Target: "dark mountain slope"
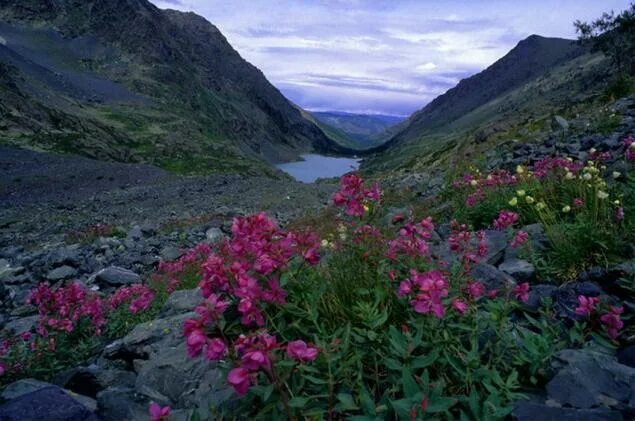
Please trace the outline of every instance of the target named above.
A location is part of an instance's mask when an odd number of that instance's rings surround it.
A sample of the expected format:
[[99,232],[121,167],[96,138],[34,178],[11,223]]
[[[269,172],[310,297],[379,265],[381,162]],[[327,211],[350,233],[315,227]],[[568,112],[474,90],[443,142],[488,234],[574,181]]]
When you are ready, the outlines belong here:
[[416,138],[424,131],[433,129],[447,124],[461,117],[469,112],[541,75],[558,65],[574,58],[586,51],[571,40],[555,38],[549,38],[533,35],[522,41],[505,56],[480,73],[459,82],[459,84],[434,100],[422,109],[411,116],[405,128],[390,140],[389,145]]
[[[145,0],[78,0],[10,1],[0,0],[0,61],[8,65],[5,77],[14,83],[3,87],[29,103],[27,108],[49,114],[58,114],[57,123],[34,127],[12,118],[19,105],[8,100],[3,104],[6,111],[0,118],[0,131],[5,143],[82,153],[91,157],[145,161],[184,171],[245,171],[253,167],[266,168],[259,160],[271,162],[293,159],[300,153],[314,150],[322,152],[348,152],[327,138],[318,127],[310,122],[271,85],[260,71],[240,57],[216,27],[195,14],[159,9]],[[78,120],[84,124],[79,129],[74,122]],[[104,129],[112,133],[102,139]],[[120,95],[106,95],[103,91]]]

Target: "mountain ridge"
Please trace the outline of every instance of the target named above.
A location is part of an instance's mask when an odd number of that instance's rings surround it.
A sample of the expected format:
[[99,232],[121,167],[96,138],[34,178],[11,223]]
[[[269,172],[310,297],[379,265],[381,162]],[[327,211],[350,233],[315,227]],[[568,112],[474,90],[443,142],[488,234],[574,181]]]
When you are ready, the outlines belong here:
[[[45,109],[44,114],[55,115],[59,110],[58,104],[64,102],[64,113],[52,120],[64,120],[55,125],[48,116],[41,128],[11,118],[19,104],[5,104],[4,118],[5,136],[10,144],[84,154],[92,157],[153,163],[171,169],[188,171],[188,167],[203,170],[209,166],[222,172],[237,167],[239,171],[255,168],[268,172],[266,164],[291,160],[308,151],[327,153],[354,153],[334,142],[299,112],[266,78],[260,70],[243,59],[214,25],[194,13],[159,9],[145,0],[120,0],[98,1],[56,0],[15,2],[3,0],[0,4],[0,21],[17,36],[3,36],[5,49],[11,49],[15,39],[21,38],[32,54],[31,60],[57,74],[73,79],[61,63],[67,60],[75,73],[87,78],[100,77],[124,87],[148,101],[145,106],[131,111],[130,103],[112,104],[75,97],[57,99],[51,107],[45,99],[60,93],[40,79],[40,89],[29,89],[33,74],[5,67],[5,71],[16,83],[2,86],[4,92],[26,96],[32,109]],[[73,57],[72,42],[91,45],[80,58]],[[59,34],[59,38],[44,39],[38,31]],[[112,135],[102,139],[102,134],[95,126],[108,128]],[[72,120],[85,121],[85,127],[79,130]],[[133,131],[120,128],[121,124],[136,127]],[[118,144],[124,137],[132,148]],[[52,59],[44,56],[43,50],[51,51]],[[54,44],[53,48],[45,48],[45,44]],[[52,133],[48,141],[42,138]]]

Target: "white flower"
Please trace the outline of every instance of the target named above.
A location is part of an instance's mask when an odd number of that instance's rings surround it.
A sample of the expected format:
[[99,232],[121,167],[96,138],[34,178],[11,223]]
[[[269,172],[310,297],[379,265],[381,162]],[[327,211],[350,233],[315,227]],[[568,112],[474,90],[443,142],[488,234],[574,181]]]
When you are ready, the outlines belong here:
[[525,190],[517,190],[517,192],[516,192],[518,197],[522,197],[525,196],[526,193]]
[[541,210],[546,208],[546,204],[545,203],[541,201],[536,204],[536,208],[537,210]]
[[477,186],[478,184],[477,180],[471,180],[470,183],[471,186]]
[[518,202],[517,197],[514,197],[508,202],[510,206],[517,206]]
[[523,166],[519,165],[517,165],[516,169],[516,173],[520,174],[524,173],[524,169]]
[[590,154],[592,154],[596,153],[596,149],[595,148],[591,148],[589,151]]
[[618,179],[621,175],[621,173],[617,171],[614,171],[612,174],[612,175],[614,179]]
[[535,202],[534,198],[530,196],[526,196],[525,201],[526,199],[526,203],[531,204]]
[[565,177],[567,180],[571,180],[575,178],[575,175],[571,172],[567,172],[565,176]]
[[588,173],[586,173],[582,176],[584,180],[588,180],[587,181],[592,179],[593,178],[592,174],[591,174],[587,172]]
[[597,192],[597,197],[600,199],[605,199],[609,197],[609,194],[601,190]]
[[567,205],[562,208],[562,212],[567,213],[571,211],[571,207],[568,205]]

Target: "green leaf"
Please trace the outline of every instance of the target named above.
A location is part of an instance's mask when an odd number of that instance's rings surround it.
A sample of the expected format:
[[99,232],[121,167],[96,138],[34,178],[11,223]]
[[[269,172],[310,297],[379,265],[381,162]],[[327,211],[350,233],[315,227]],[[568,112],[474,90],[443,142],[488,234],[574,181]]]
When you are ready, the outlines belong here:
[[358,409],[358,407],[355,402],[351,394],[345,393],[338,393],[336,396],[340,403],[339,408],[344,411],[354,410]]
[[290,399],[288,403],[290,407],[295,408],[301,408],[305,407],[309,399],[304,397],[294,397]]
[[432,413],[444,412],[456,404],[458,400],[456,398],[442,397],[438,397],[431,401],[428,406],[427,412]]
[[401,383],[405,397],[410,397],[420,392],[421,391],[419,386],[416,382],[410,371],[404,367],[402,371]]
[[439,355],[438,351],[436,350],[425,356],[421,356],[414,358],[410,364],[410,368],[417,369],[424,368],[434,363],[438,359]]
[[270,384],[264,388],[263,393],[263,400],[266,401],[269,399],[274,389],[274,385],[272,384]]
[[310,382],[315,384],[320,385],[328,384],[328,381],[323,379],[321,379],[308,375],[304,374],[302,377]]

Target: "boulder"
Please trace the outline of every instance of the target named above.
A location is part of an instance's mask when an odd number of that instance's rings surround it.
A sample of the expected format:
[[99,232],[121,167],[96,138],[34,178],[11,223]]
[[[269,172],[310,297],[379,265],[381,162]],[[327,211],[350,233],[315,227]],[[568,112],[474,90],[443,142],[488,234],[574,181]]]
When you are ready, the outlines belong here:
[[172,246],[167,246],[160,250],[160,255],[163,260],[169,262],[174,261],[178,259],[183,255],[183,251],[180,249],[176,247]]
[[55,386],[47,386],[21,395],[13,399],[0,406],[0,418],[4,421],[39,421],[43,420],[50,421],[99,421],[95,413],[61,389]]
[[72,267],[67,265],[63,265],[52,270],[47,273],[46,279],[53,282],[69,279],[75,277],[77,274],[77,270]]
[[175,291],[170,296],[164,305],[159,314],[161,318],[177,315],[193,311],[203,300],[200,289],[196,289]]
[[611,355],[587,350],[574,350],[568,349],[558,353],[552,365],[558,372],[546,387],[548,397],[562,406],[584,409],[601,407],[616,409],[625,414],[635,414],[635,368],[618,363],[615,357]]
[[603,408],[589,409],[566,408],[555,406],[550,406],[543,403],[527,401],[521,401],[515,403],[512,415],[513,419],[520,421],[533,421],[537,420],[546,421],[622,421],[623,418],[620,412]]
[[213,243],[218,242],[223,239],[224,235],[220,228],[214,227],[210,227],[205,233],[205,235],[208,241]]
[[115,266],[111,266],[99,271],[94,277],[95,280],[100,287],[117,287],[140,283],[141,279],[139,275],[127,269]]
[[476,265],[472,268],[471,273],[473,279],[480,282],[489,290],[496,290],[505,289],[516,283],[511,276],[486,263],[481,263]]
[[512,277],[519,282],[525,282],[532,281],[535,277],[535,267],[530,263],[524,260],[518,259],[510,259],[505,261],[500,265],[499,265],[498,269],[508,274]]

